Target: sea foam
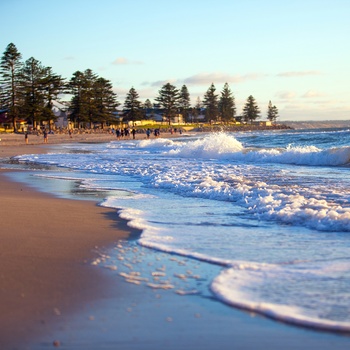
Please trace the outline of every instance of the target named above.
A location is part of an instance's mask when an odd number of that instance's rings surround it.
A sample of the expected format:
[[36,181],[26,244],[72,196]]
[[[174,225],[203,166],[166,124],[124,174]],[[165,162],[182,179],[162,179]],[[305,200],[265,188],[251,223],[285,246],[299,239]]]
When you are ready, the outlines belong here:
[[242,161],[254,163],[270,163],[289,164],[317,166],[336,166],[348,164],[350,161],[350,147],[346,146],[338,148],[336,147],[323,150],[313,146],[299,146],[290,144],[284,148],[245,148],[242,143],[233,136],[225,133],[217,133],[198,140],[178,145],[174,143],[171,144],[175,148],[169,151],[169,155],[174,155],[182,157],[195,158],[193,157],[205,158],[226,159],[234,161]]

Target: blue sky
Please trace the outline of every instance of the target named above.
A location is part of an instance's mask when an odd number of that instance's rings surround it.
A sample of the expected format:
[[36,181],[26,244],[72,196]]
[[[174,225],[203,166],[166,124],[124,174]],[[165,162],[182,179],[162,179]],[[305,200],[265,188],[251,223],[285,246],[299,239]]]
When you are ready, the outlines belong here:
[[188,86],[193,106],[198,97],[202,98],[212,82],[220,95],[224,83],[228,82],[236,100],[238,115],[249,95],[254,95],[262,112],[262,119],[266,119],[266,111],[269,100],[279,108],[280,120],[313,120],[350,119],[350,45],[350,0],[295,0],[291,1],[269,0],[146,0],[30,0],[1,0],[0,5],[1,21],[0,49],[2,53],[11,41],[15,44],[25,60],[32,57],[53,68],[54,72],[68,79],[78,70],[91,69],[100,76],[110,80],[122,104],[129,89],[134,86],[143,102],[148,98],[153,101],[162,85],[169,82],[180,88],[184,84]]

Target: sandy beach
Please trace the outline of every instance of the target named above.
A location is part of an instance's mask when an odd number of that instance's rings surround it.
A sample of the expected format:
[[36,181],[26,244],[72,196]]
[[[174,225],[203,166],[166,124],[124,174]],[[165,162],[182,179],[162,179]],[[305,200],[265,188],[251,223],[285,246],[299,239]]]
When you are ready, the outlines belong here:
[[[96,202],[61,199],[35,190],[11,179],[11,171],[0,170],[0,195],[2,206],[1,215],[0,276],[1,280],[0,349],[46,349],[52,347],[67,349],[255,349],[348,349],[350,342],[348,336],[320,332],[294,327],[228,307],[209,298],[176,295],[167,291],[155,291],[143,286],[134,286],[98,267],[91,264],[100,252],[135,233],[118,216],[115,210],[99,207]],[[4,135],[0,145],[0,159],[20,154],[46,152],[50,149],[43,144],[40,136],[25,146],[23,135]],[[48,143],[77,142],[106,142],[114,138],[110,135],[79,135],[71,141],[68,135],[52,135]]]
[[0,348],[5,349],[19,341],[24,344],[37,334],[43,333],[54,322],[55,316],[74,310],[77,302],[86,303],[103,293],[107,279],[88,263],[98,256],[98,249],[129,235],[130,230],[123,227],[114,210],[98,207],[95,202],[66,200],[51,197],[42,193],[38,193],[20,184],[9,181],[7,176],[0,172],[0,195],[2,204],[1,217],[1,262],[0,267],[1,285]]
[[[109,245],[119,239],[128,237],[131,230],[118,217],[115,211],[100,207],[94,201],[80,201],[60,199],[46,194],[37,192],[27,186],[11,181],[11,172],[0,170],[0,196],[2,205],[1,216],[1,260],[0,269],[1,285],[0,348],[5,349],[20,345],[28,344],[30,339],[46,331],[57,316],[75,309],[77,303],[87,303],[98,295],[103,295],[107,281],[90,263],[97,257],[99,249]],[[28,145],[24,144],[22,135],[1,135],[0,157],[5,158],[24,153],[40,153],[48,151],[42,144],[42,140],[37,137]],[[50,140],[52,144],[61,142],[64,137]],[[98,135],[100,139],[107,140],[109,135]],[[92,142],[97,139],[92,137]]]

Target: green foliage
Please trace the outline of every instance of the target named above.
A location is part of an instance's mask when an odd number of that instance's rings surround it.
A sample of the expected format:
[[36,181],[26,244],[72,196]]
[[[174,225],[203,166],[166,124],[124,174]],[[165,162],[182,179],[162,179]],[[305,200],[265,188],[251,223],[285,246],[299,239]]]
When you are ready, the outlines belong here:
[[277,117],[279,116],[277,107],[272,105],[271,101],[269,101],[267,113],[267,119],[273,123],[276,123]]
[[21,104],[21,98],[20,94],[21,84],[21,72],[22,64],[21,60],[22,56],[13,43],[10,43],[6,48],[1,59],[0,67],[1,71],[1,78],[0,82],[1,88],[1,108],[6,108],[9,110],[8,115],[12,120],[14,127],[14,131],[16,131],[16,121],[19,115],[19,108]]
[[23,103],[20,108],[21,116],[30,120],[34,127],[39,123],[40,125],[44,120],[50,124],[51,121],[56,119],[52,111],[53,101],[58,99],[58,95],[62,91],[64,84],[63,79],[58,75],[52,72],[51,67],[44,67],[41,62],[32,57],[31,56],[24,64],[21,71],[21,81],[22,79],[21,93],[23,97]]
[[251,123],[260,117],[260,111],[256,102],[253,96],[251,94],[248,98],[246,103],[244,107],[243,108],[243,119],[245,122],[249,122]]
[[114,122],[114,113],[119,105],[119,103],[117,100],[117,95],[113,91],[113,87],[111,82],[99,76],[94,83],[93,87],[94,93],[95,115],[95,119],[103,125],[104,123]]
[[206,118],[209,122],[218,120],[219,109],[218,108],[218,96],[219,95],[215,94],[216,89],[213,83],[211,85],[204,96],[204,99],[203,104],[206,108]]
[[144,108],[149,110],[153,108],[153,105],[149,99],[146,99],[145,103],[144,104]]
[[228,83],[225,83],[223,90],[222,90],[219,102],[219,110],[220,116],[222,121],[226,122],[230,122],[234,121],[234,119],[236,112],[235,101],[232,93],[229,87]]
[[184,119],[184,120],[188,121],[189,120],[190,102],[190,95],[188,89],[186,85],[183,85],[180,91],[178,104],[179,106],[179,112],[183,115]]
[[[83,71],[76,71],[68,82],[53,72],[52,68],[43,66],[41,62],[32,57],[23,63],[21,55],[14,44],[10,43],[1,57],[0,66],[0,108],[6,108],[16,131],[16,123],[19,118],[24,118],[35,125],[55,120],[52,108],[62,93],[71,94],[71,102],[65,102],[69,107],[70,118],[77,126],[84,126],[88,122],[91,128],[95,122],[103,124],[115,121],[116,108],[120,105],[114,92],[112,84],[109,80],[98,76],[90,69]],[[159,104],[169,122],[180,112],[187,122],[195,121],[201,113],[201,109],[205,107],[206,120],[211,122],[220,120],[226,123],[234,121],[236,114],[235,99],[227,82],[224,86],[219,99],[213,82],[206,92],[202,104],[198,96],[196,105],[191,108],[190,95],[187,86],[183,85],[179,91],[174,85],[167,83],[159,90],[159,94],[155,99]],[[141,118],[146,109],[148,113],[154,111],[154,106],[148,98],[143,105],[139,100],[139,96],[136,90],[132,87],[126,97],[123,108],[128,120],[134,121]],[[260,117],[260,111],[253,96],[249,96],[242,112],[243,121],[252,122]],[[267,119],[274,123],[279,116],[277,107],[269,101],[267,113]]]
[[173,85],[169,83],[167,83],[159,90],[159,94],[157,98],[154,99],[161,105],[161,106],[164,110],[167,118],[170,123],[171,118],[172,118],[176,115],[178,107],[178,101],[180,97],[179,92],[179,90]]
[[103,124],[112,121],[114,112],[119,104],[117,100],[117,96],[113,91],[111,82],[103,78],[97,76],[91,69],[88,69],[83,72],[76,71],[68,84],[68,91],[72,96],[69,110],[71,119],[76,126],[81,126],[87,123],[92,127],[94,123],[99,123]]
[[132,121],[136,121],[138,118],[141,119],[142,113],[142,105],[140,101],[139,100],[139,96],[136,90],[132,87],[129,91],[126,97],[124,105],[124,111],[126,115],[128,120]]

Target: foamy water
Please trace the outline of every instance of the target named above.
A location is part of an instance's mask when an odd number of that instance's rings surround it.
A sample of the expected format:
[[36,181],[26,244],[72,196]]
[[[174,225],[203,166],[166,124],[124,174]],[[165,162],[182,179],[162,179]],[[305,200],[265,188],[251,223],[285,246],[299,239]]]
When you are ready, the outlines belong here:
[[[55,151],[51,154],[20,156],[21,161],[54,165],[75,171],[70,174],[44,174],[48,177],[80,179],[82,188],[115,191],[109,193],[101,205],[118,209],[121,217],[127,219],[131,226],[143,230],[138,245],[200,261],[202,267],[218,266],[209,278],[210,290],[216,298],[230,305],[258,312],[270,317],[305,326],[338,331],[350,331],[350,259],[349,255],[350,235],[350,177],[349,173],[350,151],[348,130],[314,130],[237,134],[224,133],[190,136],[174,139],[131,140],[95,145],[66,145],[63,151]],[[118,260],[112,256],[113,264]]]

